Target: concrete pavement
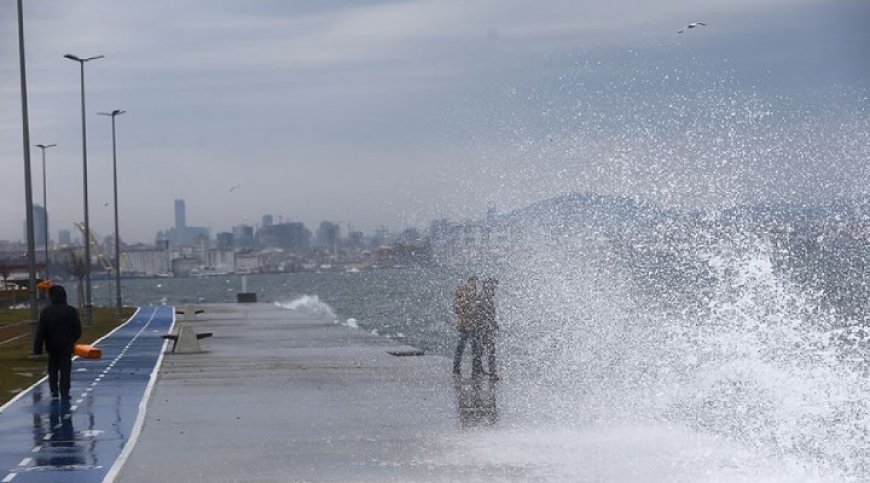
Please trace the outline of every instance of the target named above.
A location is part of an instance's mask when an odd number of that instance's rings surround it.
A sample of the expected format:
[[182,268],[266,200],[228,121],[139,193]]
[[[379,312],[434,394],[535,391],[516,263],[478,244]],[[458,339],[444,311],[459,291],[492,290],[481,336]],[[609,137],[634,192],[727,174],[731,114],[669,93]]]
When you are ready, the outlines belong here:
[[484,431],[498,419],[496,384],[453,381],[450,360],[441,356],[396,356],[388,353],[413,353],[415,348],[325,320],[267,304],[218,304],[197,306],[206,310],[195,323],[197,330],[213,332],[214,336],[201,342],[207,352],[196,354],[166,354],[148,408],[139,439],[116,479],[125,483],[162,481],[261,482],[313,481],[527,481],[529,477],[521,467],[468,465],[446,442],[466,431]]

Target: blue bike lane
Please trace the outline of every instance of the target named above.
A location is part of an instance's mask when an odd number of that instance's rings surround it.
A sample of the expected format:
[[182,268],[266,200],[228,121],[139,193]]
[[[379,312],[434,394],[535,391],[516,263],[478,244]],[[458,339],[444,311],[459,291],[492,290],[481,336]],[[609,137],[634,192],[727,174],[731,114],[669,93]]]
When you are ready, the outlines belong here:
[[174,320],[174,310],[172,306],[142,307],[128,321],[95,344],[102,350],[102,360],[76,360],[73,364],[71,400],[51,400],[47,380],[40,381],[0,409],[0,482],[28,483],[99,482],[114,474],[130,450],[140,429],[148,394],[156,377],[165,342],[161,335],[169,332]]

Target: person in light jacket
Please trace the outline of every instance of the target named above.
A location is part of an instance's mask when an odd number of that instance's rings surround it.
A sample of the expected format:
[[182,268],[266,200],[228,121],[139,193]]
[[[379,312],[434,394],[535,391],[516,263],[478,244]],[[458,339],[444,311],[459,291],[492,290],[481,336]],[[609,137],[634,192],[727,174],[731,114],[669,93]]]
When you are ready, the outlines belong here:
[[460,337],[455,351],[453,369],[454,375],[460,375],[462,358],[466,344],[470,341],[474,359],[472,364],[474,376],[480,367],[480,353],[476,333],[477,315],[476,311],[477,299],[477,278],[472,276],[458,286],[456,290],[453,307],[454,312],[457,318],[457,328]]
[[496,339],[499,327],[497,322],[495,300],[495,294],[498,281],[493,278],[487,278],[482,283],[482,287],[478,301],[477,310],[478,321],[476,325],[478,332],[477,336],[478,344],[478,350],[486,357],[488,365],[488,373],[492,380],[498,380],[495,350]]
[[67,295],[65,289],[59,285],[54,285],[49,288],[50,304],[41,310],[33,350],[33,354],[41,354],[44,347],[48,354],[48,362],[47,367],[50,391],[53,399],[60,397],[68,399],[70,395],[70,384],[72,357],[74,345],[81,336],[81,324],[78,311],[67,303]]

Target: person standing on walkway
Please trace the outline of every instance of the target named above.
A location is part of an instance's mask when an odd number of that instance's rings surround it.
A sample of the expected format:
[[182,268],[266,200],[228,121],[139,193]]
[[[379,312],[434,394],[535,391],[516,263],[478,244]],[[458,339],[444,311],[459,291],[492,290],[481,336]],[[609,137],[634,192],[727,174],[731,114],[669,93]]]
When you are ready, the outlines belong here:
[[49,386],[52,398],[62,397],[68,399],[70,395],[70,387],[71,367],[74,344],[81,336],[81,324],[78,312],[74,308],[67,304],[67,295],[65,289],[59,285],[54,285],[49,288],[50,304],[41,310],[33,350],[33,354],[41,354],[44,347],[48,353],[48,369]]
[[455,352],[453,368],[454,375],[460,375],[462,358],[466,344],[470,341],[475,361],[473,361],[473,372],[480,364],[479,353],[475,327],[476,326],[477,312],[476,308],[477,302],[477,277],[473,276],[467,279],[467,281],[460,283],[456,290],[453,307],[454,312],[457,318],[457,327],[459,334],[459,340]]
[[499,327],[496,318],[495,293],[498,282],[495,278],[489,278],[483,281],[478,303],[478,338],[479,350],[486,356],[488,369],[488,373],[491,379],[498,380],[495,351],[495,341]]

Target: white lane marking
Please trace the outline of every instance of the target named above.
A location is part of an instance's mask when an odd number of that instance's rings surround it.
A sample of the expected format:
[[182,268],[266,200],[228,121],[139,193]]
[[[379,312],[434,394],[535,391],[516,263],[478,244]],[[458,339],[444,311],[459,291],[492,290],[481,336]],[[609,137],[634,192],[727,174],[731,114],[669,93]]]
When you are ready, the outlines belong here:
[[[115,461],[109,469],[103,481],[107,483],[113,483],[119,474],[121,469],[132,452],[138,440],[143,426],[146,413],[146,409],[156,382],[158,373],[161,367],[168,344],[169,340],[164,340],[156,362],[151,372],[148,384],[140,402],[137,417],[121,452]],[[177,321],[174,309],[172,311],[172,322],[169,329],[170,334],[172,332]],[[142,332],[146,329],[151,322],[158,311],[156,307],[151,318],[143,327]]]
[[21,467],[28,466],[33,460],[33,458],[28,457],[23,459],[22,460],[22,461],[17,465]]
[[12,481],[17,475],[17,473],[10,473],[6,475],[2,481],[4,483],[8,483]]
[[76,405],[72,405],[70,408],[71,411],[76,411],[78,406]]
[[81,404],[79,403],[83,402],[83,398],[80,398],[75,401],[76,404]]
[[34,446],[34,447],[31,451],[32,453],[36,453],[42,450],[42,445],[36,445],[38,446]]
[[53,435],[52,433],[47,433],[44,437],[43,439],[46,441],[52,440],[51,439]]

